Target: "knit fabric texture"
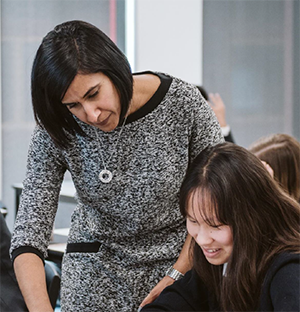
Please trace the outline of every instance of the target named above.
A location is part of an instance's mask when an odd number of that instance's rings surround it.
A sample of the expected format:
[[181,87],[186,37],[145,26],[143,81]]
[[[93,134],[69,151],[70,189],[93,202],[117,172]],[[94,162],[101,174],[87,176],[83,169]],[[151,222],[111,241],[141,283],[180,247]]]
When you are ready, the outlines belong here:
[[[164,277],[166,269],[175,263],[186,237],[185,221],[179,212],[179,189],[189,164],[200,151],[207,146],[223,142],[221,131],[216,117],[197,89],[192,85],[170,75],[155,73],[163,77],[168,77],[172,80],[171,84],[163,98],[151,111],[134,121],[126,123],[114,152],[114,146],[119,137],[120,127],[109,133],[97,129],[101,143],[99,144],[93,127],[82,122],[78,122],[87,135],[86,137],[78,135],[70,136],[71,147],[65,150],[57,148],[45,130],[37,126],[34,132],[29,151],[27,173],[13,236],[11,252],[22,246],[33,246],[46,258],[58,202],[60,187],[66,170],[70,171],[76,190],[78,203],[72,215],[68,243],[93,242],[97,241],[101,243],[98,252],[68,253],[64,255],[62,267],[61,302],[62,311],[110,311],[127,312],[137,311],[139,305],[155,285]],[[109,170],[114,174],[112,181],[106,184],[99,181],[99,172],[104,168],[99,149]]]

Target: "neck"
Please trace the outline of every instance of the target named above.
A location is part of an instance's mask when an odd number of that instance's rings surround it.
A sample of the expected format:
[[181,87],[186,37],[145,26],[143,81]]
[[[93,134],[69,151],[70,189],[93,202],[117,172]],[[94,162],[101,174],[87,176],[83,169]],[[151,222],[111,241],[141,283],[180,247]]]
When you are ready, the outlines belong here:
[[128,113],[126,116],[128,116],[136,111],[146,104],[157,90],[160,84],[160,79],[158,76],[151,74],[146,74],[142,75],[134,75],[133,78],[133,94],[132,99],[130,103]]

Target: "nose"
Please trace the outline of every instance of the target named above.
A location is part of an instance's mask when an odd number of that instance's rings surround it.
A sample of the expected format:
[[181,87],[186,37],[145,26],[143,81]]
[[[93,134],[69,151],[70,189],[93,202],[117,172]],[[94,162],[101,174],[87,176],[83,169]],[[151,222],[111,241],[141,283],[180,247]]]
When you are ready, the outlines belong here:
[[197,232],[195,239],[198,245],[203,246],[210,245],[214,240],[211,235],[211,232],[209,228],[204,228],[200,227],[200,228]]
[[89,103],[84,105],[83,105],[87,120],[90,123],[95,123],[99,122],[99,118],[101,114],[101,110],[95,105],[93,103]]

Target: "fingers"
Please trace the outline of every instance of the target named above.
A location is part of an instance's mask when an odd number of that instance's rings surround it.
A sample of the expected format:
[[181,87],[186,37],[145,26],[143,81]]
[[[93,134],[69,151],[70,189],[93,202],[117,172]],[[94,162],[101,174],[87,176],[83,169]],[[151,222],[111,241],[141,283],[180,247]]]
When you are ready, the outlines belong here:
[[220,93],[210,93],[209,95],[210,103],[211,101],[213,105],[219,107],[217,108],[225,107],[224,103],[220,95],[218,94]]
[[223,101],[221,97],[218,93],[210,93],[209,96],[210,101],[209,103],[215,114],[218,120],[221,127],[226,127],[227,124],[226,119],[226,115],[225,106]]
[[165,276],[150,292],[147,296],[142,302],[138,311],[140,311],[142,307],[154,301],[160,294],[164,288],[174,283],[174,280],[168,276]]
[[147,296],[142,302],[140,305],[140,307],[142,307],[147,304],[152,302],[155,298],[152,299],[152,292],[150,292]]
[[273,179],[274,177],[274,172],[272,168],[267,162],[263,161],[261,161]]

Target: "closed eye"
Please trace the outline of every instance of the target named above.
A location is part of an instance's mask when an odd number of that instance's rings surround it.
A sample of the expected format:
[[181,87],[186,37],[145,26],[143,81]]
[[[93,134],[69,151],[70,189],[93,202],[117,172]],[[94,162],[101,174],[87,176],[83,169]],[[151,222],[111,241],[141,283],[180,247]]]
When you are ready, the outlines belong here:
[[77,103],[70,103],[65,105],[67,106],[66,107],[69,109],[71,109],[77,106],[79,104]]
[[194,219],[190,217],[187,218],[189,221],[190,222],[194,224],[197,224],[198,222]]
[[221,224],[217,225],[211,225],[209,226],[215,229],[221,229],[219,228],[223,225]]
[[90,99],[96,97],[98,95],[99,91],[98,90],[92,94],[88,95],[89,100]]

